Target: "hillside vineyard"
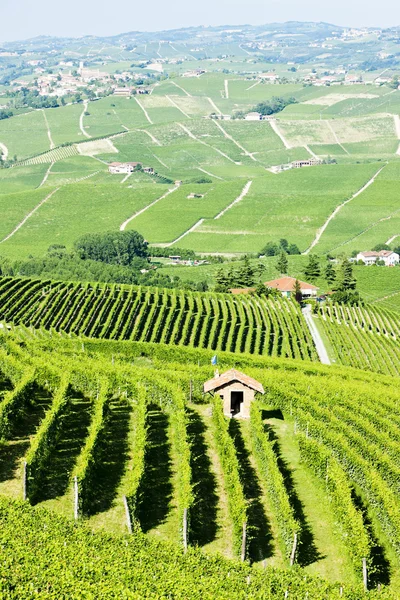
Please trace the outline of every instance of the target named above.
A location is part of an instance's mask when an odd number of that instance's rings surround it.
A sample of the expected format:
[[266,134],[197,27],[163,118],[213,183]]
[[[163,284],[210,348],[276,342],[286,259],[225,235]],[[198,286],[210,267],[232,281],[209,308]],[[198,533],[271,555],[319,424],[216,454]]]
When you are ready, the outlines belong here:
[[[245,366],[248,360],[227,353],[220,356],[227,368],[232,362],[259,380],[267,391],[261,402],[252,404],[250,421],[233,428],[225,418],[217,395],[212,401],[212,418],[206,410],[200,389],[213,370],[204,364],[209,353],[182,348],[170,353],[166,346],[148,345],[147,363],[142,365],[143,343],[73,340],[40,330],[34,333],[22,327],[0,337],[0,365],[3,391],[0,406],[0,433],[6,453],[26,439],[21,449],[23,469],[2,476],[0,492],[10,497],[1,501],[2,526],[1,539],[18,554],[23,565],[27,558],[17,536],[9,537],[22,506],[11,499],[25,497],[30,504],[47,506],[95,526],[98,515],[103,515],[105,527],[123,533],[129,523],[133,537],[130,544],[140,544],[141,552],[163,556],[163,544],[152,540],[152,531],[190,551],[186,558],[175,549],[175,573],[184,572],[187,559],[194,565],[206,562],[210,587],[225,562],[209,558],[191,547],[213,543],[209,517],[219,519],[217,509],[225,493],[228,503],[224,510],[232,528],[233,538],[224,527],[222,533],[233,557],[244,557],[254,564],[276,554],[282,567],[294,562],[304,566],[308,563],[307,515],[295,508],[304,491],[289,489],[281,471],[276,438],[284,454],[286,444],[296,440],[303,463],[314,473],[307,485],[318,491],[320,477],[338,530],[337,544],[347,552],[353,583],[341,587],[298,575],[297,570],[278,573],[268,568],[261,577],[259,569],[232,563],[239,598],[250,591],[292,590],[296,599],[322,586],[331,597],[363,597],[362,570],[364,562],[378,582],[385,579],[385,566],[377,563],[375,529],[365,521],[364,508],[377,515],[393,552],[390,560],[396,562],[399,549],[400,510],[398,497],[397,432],[399,393],[392,379],[359,371],[355,379],[353,370],[264,358],[256,359],[253,367]],[[18,530],[53,521],[54,534],[62,533],[72,546],[80,539],[82,556],[90,554],[97,543],[102,544],[101,533],[87,540],[84,525],[73,534],[66,521],[26,509]],[[221,479],[214,491],[214,505],[207,496],[207,462],[199,469],[200,453],[212,451],[219,457]],[[158,466],[153,444],[165,435],[169,442],[164,448],[166,462]],[[34,574],[44,558],[40,549],[28,572]],[[264,495],[248,487],[249,476],[256,477]],[[59,589],[56,564],[49,576],[54,590]],[[353,482],[359,487],[364,504],[357,503],[352,491]],[[221,597],[230,597],[232,581],[220,587]],[[283,432],[277,415],[281,412],[291,432]],[[43,537],[43,552],[52,545],[50,536]],[[155,469],[157,478],[165,470],[162,483],[149,474]],[[175,503],[170,505],[165,494],[169,488]],[[243,452],[243,444],[251,459],[251,469]],[[243,543],[243,524],[248,524],[247,537]],[[81,573],[82,586],[88,586],[87,576]],[[75,431],[74,445],[69,448],[71,432]],[[270,538],[264,536],[271,523],[273,528]],[[148,512],[152,502],[158,507],[156,512]],[[382,590],[376,597],[393,597]],[[116,589],[123,589],[125,575]],[[57,464],[68,468],[59,473]],[[373,384],[374,398],[369,395]]]

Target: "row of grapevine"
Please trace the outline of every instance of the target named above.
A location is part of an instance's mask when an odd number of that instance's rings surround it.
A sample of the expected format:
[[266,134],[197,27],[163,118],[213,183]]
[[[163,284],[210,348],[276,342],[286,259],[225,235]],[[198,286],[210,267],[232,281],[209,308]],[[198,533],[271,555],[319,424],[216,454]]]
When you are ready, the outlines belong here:
[[343,540],[358,572],[361,574],[362,559],[366,559],[367,565],[371,567],[371,541],[364,524],[362,514],[354,505],[352,497],[352,487],[348,477],[336,459],[317,441],[309,438],[302,434],[298,434],[298,441],[302,460],[311,468],[313,472],[325,482],[332,506],[341,529]]
[[298,543],[300,543],[301,527],[295,516],[293,507],[290,502],[283,477],[278,465],[276,452],[273,450],[274,442],[269,440],[268,436],[264,429],[261,410],[256,403],[253,403],[251,409],[251,418],[250,422],[252,445],[253,451],[255,456],[266,487],[270,503],[274,510],[280,530],[280,538],[283,543],[283,550],[287,560],[294,562],[295,556],[293,551]]
[[291,301],[253,297],[198,293],[127,286],[78,284],[21,279],[2,278],[0,282],[0,318],[18,324],[49,329],[98,338],[157,342],[241,353],[260,354],[310,360],[317,360],[314,345],[298,305]]
[[69,399],[68,393],[70,376],[68,372],[62,375],[59,386],[54,396],[51,407],[47,412],[35,436],[25,457],[26,465],[26,497],[33,501],[41,485],[41,481],[55,445],[62,422],[63,414],[67,407]]
[[239,465],[233,441],[228,431],[229,421],[225,417],[223,413],[221,398],[216,395],[212,401],[212,412],[213,432],[217,447],[219,457],[223,471],[225,488],[227,492],[229,512],[233,523],[233,543],[235,555],[240,557],[244,560],[246,553],[246,546],[247,506],[239,473]]

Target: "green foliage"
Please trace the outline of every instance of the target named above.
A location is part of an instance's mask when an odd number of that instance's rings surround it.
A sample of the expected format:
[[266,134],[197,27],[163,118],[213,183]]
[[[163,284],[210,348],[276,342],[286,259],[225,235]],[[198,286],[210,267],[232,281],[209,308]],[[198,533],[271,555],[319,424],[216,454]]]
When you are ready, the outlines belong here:
[[306,279],[313,283],[320,277],[321,271],[319,260],[316,255],[310,255],[308,264],[306,266],[304,272]]
[[7,439],[11,434],[13,422],[22,414],[26,405],[30,400],[35,379],[35,369],[31,367],[25,370],[25,372],[13,390],[7,393],[4,397],[0,405],[0,439]]
[[142,235],[135,231],[125,231],[121,232],[112,232],[101,234],[88,234],[82,237],[75,242],[75,249],[81,259],[90,259],[111,264],[126,265],[132,265],[137,258],[147,258],[148,254],[147,244]]
[[287,274],[288,268],[288,261],[286,253],[282,251],[279,256],[279,258],[276,264],[276,268],[279,273],[282,274]]
[[329,285],[331,285],[335,282],[336,278],[336,272],[334,267],[330,260],[328,260],[324,270],[324,275],[325,279]]
[[292,96],[288,98],[279,97],[273,96],[270,101],[265,101],[258,103],[253,110],[265,116],[274,114],[283,110],[289,105],[297,103],[297,99]]

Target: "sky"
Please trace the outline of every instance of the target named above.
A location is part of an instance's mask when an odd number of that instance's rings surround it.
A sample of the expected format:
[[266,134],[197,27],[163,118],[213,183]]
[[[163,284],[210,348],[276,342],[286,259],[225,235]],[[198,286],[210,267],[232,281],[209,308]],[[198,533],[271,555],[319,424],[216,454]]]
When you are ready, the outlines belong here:
[[131,31],[156,31],[196,25],[223,25],[258,24],[288,21],[323,21],[338,25],[355,27],[368,26],[386,27],[400,24],[400,2],[396,0],[336,0],[332,3],[319,0],[200,0],[174,0],[170,2],[163,0],[152,0],[149,4],[135,0],[119,0],[115,3],[108,0],[68,0],[66,2],[47,0],[1,0],[0,25],[0,42],[20,40],[41,35],[50,35],[68,37],[79,37],[85,35],[111,35]]

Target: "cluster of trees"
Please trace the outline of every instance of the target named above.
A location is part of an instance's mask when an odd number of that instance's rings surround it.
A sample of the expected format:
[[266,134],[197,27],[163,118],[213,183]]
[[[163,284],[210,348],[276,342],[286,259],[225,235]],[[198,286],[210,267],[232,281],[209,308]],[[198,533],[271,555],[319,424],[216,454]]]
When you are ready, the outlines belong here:
[[362,300],[356,288],[356,280],[353,271],[353,265],[346,257],[335,267],[333,263],[328,259],[324,267],[321,267],[318,256],[314,255],[310,255],[308,263],[304,270],[304,275],[308,282],[315,283],[322,275],[333,291],[331,298],[334,302],[349,304],[362,304]]
[[[246,288],[254,286],[258,275],[261,276],[265,270],[265,266],[260,262],[255,268],[251,264],[248,257],[246,256],[242,265],[235,268],[232,264],[228,271],[221,268],[217,272],[215,278],[216,283],[215,287],[215,291],[224,293],[229,291],[232,288]],[[263,284],[258,284],[256,288],[256,293],[262,292],[263,293],[267,291],[267,290]]]
[[112,232],[87,234],[76,240],[74,247],[78,257],[84,260],[90,259],[96,261],[124,266],[140,266],[147,262],[149,257],[148,244],[144,239],[142,235],[135,231],[124,231],[122,232]]
[[271,241],[268,242],[261,251],[259,255],[270,256],[274,256],[278,255],[282,252],[291,255],[300,255],[300,250],[296,244],[290,244],[285,238],[281,238],[278,243]]
[[270,100],[261,102],[255,106],[254,111],[258,112],[262,115],[266,116],[274,114],[282,111],[287,106],[292,104],[297,103],[296,98],[292,96],[287,98],[274,96]]
[[11,110],[7,109],[1,109],[0,112],[0,120],[6,119],[11,117],[13,116],[13,112]]
[[47,108],[55,108],[59,106],[57,97],[41,96],[40,97],[38,89],[33,89],[23,88],[17,92],[10,93],[10,95],[13,99],[12,100],[12,104],[15,109],[29,107],[36,109]]

